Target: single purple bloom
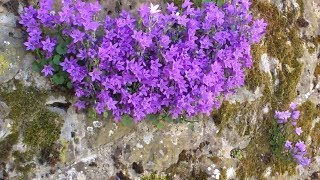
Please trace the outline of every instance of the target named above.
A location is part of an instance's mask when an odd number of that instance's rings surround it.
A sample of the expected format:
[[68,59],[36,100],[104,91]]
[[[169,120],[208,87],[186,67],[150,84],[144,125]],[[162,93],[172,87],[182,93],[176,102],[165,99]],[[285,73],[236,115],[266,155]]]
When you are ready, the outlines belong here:
[[47,39],[45,41],[41,41],[42,45],[43,45],[42,48],[42,49],[46,51],[51,52],[54,50],[55,43],[51,41],[51,40],[48,36]]
[[73,105],[78,109],[76,110],[81,110],[86,108],[86,102],[84,101],[78,101]]
[[295,110],[297,107],[297,103],[293,102],[290,103],[290,108],[291,110]]
[[303,131],[302,131],[301,127],[299,127],[295,129],[296,134],[300,136]]
[[292,120],[291,122],[292,126],[296,126],[297,125],[297,121],[296,120]]
[[295,120],[299,119],[300,115],[300,111],[293,111],[291,116],[293,120]]
[[193,3],[189,1],[191,0],[185,0],[183,4],[182,3],[182,8],[186,8],[192,6],[193,4]]
[[51,65],[44,65],[44,67],[42,71],[40,72],[44,73],[45,76],[51,75],[52,77],[53,73],[54,70]]
[[292,141],[291,143],[288,139],[285,143],[285,148],[288,150],[292,148]]
[[83,39],[85,35],[86,34],[77,29],[74,29],[70,35],[73,39],[73,41],[74,43],[81,42]]
[[89,74],[91,77],[93,82],[97,80],[100,81],[101,81],[101,77],[100,77],[102,73],[103,72],[98,69],[96,68],[91,72]]
[[306,146],[304,142],[302,141],[300,141],[296,143],[295,146],[295,151],[298,152],[305,152],[306,150]]

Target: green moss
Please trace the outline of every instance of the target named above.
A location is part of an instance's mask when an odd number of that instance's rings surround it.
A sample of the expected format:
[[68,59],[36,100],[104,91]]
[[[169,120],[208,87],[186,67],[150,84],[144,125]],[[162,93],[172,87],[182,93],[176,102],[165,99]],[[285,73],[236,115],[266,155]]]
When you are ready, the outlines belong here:
[[15,133],[8,136],[4,141],[0,143],[0,149],[5,149],[0,154],[3,158],[0,157],[1,161],[4,161],[10,157],[12,146],[17,143],[18,136],[22,134],[23,142],[31,149],[27,153],[22,153],[15,151],[12,155],[14,158],[14,168],[23,174],[23,178],[28,177],[27,175],[34,166],[34,164],[30,162],[34,155],[42,154],[39,151],[47,147],[51,147],[59,139],[62,120],[57,114],[50,111],[46,108],[45,103],[47,96],[47,92],[43,92],[31,87],[24,87],[17,82],[13,82],[17,90],[10,91],[3,89],[0,90],[0,95],[5,102],[11,109],[9,117],[13,122],[13,126],[12,131]]
[[[263,18],[268,24],[265,41],[260,45],[253,46],[252,50],[253,60],[254,62],[253,69],[249,70],[247,76],[246,85],[251,89],[269,82],[270,77],[260,72],[258,64],[259,64],[262,54],[266,53],[270,56],[279,60],[283,67],[281,71],[279,71],[280,75],[280,86],[276,92],[277,96],[276,98],[282,102],[289,103],[296,94],[296,87],[302,71],[301,66],[297,59],[302,57],[304,51],[303,48],[304,40],[299,37],[298,30],[294,23],[298,16],[297,12],[292,11],[285,13],[280,12],[274,5],[267,3],[254,0],[252,3],[251,9],[257,17]],[[289,72],[284,67],[289,67],[294,70]]]
[[165,177],[159,176],[155,173],[150,174],[152,175],[144,176],[140,179],[143,180],[167,180],[167,178]]
[[24,121],[31,119],[34,115],[36,113],[42,109],[43,109],[44,104],[46,96],[47,96],[45,92],[41,92],[31,87],[26,88],[21,85],[15,82],[17,90],[10,92],[6,92],[4,89],[0,94],[1,96],[7,104],[11,109],[9,116],[10,119],[14,120],[14,127],[18,128]]
[[216,124],[216,125],[220,125],[220,127],[223,127],[227,125],[229,121],[230,120],[236,117],[237,114],[239,109],[241,108],[240,103],[233,104],[226,101],[225,100],[222,104],[220,109],[214,111],[212,114],[213,119]]
[[[311,148],[317,150],[320,146],[320,123],[317,123],[313,129],[310,135],[312,137],[312,141],[310,147]],[[314,157],[318,155],[316,152],[318,151],[309,151],[312,153],[311,156],[312,157]]]
[[51,146],[59,139],[62,122],[61,118],[55,113],[53,113],[47,110],[43,110],[38,112],[34,115],[34,119],[30,121],[26,122],[24,132],[24,140],[23,142],[31,147],[33,147],[37,148],[38,147],[43,148],[49,146]]
[[317,79],[319,75],[320,77],[320,63],[318,63],[315,69],[314,74],[314,75]]
[[8,159],[12,149],[13,145],[15,145],[16,144],[18,140],[19,134],[15,132],[15,133],[10,134],[6,137],[0,142],[0,162],[4,162]]
[[[318,117],[319,117],[320,113],[320,111],[314,103],[309,100],[305,102],[300,106],[299,106],[298,110],[300,110],[300,117],[298,122],[297,125],[298,126],[302,128],[303,132],[300,136],[303,140],[307,140],[307,136],[310,135],[312,126],[312,121]],[[313,137],[320,137],[318,136],[311,136]],[[316,139],[318,138],[314,138]],[[319,129],[318,130],[319,132]]]

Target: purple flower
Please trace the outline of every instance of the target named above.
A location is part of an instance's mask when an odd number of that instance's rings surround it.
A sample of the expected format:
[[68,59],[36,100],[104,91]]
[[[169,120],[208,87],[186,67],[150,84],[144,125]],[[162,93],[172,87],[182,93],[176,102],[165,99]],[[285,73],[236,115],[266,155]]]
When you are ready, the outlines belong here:
[[102,75],[102,71],[98,70],[100,69],[94,68],[94,70],[88,74],[91,76],[93,82],[96,81],[100,81],[101,79],[100,75],[101,76]]
[[51,65],[44,65],[44,67],[42,71],[41,72],[46,76],[51,75],[52,77],[53,73],[54,70]]
[[51,41],[51,40],[48,36],[45,41],[41,41],[43,46],[42,45],[43,50],[50,52],[50,53],[53,52],[55,45],[55,43]]
[[291,110],[295,110],[297,107],[297,103],[293,102],[290,103],[290,108]]
[[73,41],[74,43],[81,42],[83,39],[85,35],[84,33],[77,29],[74,29],[70,35],[73,39]]
[[285,148],[288,150],[292,148],[292,142],[291,142],[287,140],[285,143]]
[[295,152],[305,152],[306,150],[306,146],[304,142],[302,141],[300,141],[296,143],[295,146]]
[[293,120],[298,120],[300,116],[300,111],[293,111],[291,117]]
[[282,111],[277,111],[275,112],[275,116],[278,120],[278,123],[282,124],[287,122],[288,118],[290,118],[291,114],[289,111],[285,111],[281,112]]
[[303,131],[302,131],[301,127],[299,127],[295,129],[296,134],[300,136]]
[[[222,6],[218,6],[213,2],[203,3],[202,7],[194,8],[190,0],[184,0],[181,11],[171,2],[161,14],[158,5],[142,5],[139,9],[139,15],[135,16],[128,12],[122,11],[118,17],[106,16],[103,26],[95,19],[102,9],[98,2],[92,3],[82,1],[62,0],[61,9],[51,13],[53,0],[48,1],[42,0],[38,9],[28,8],[22,13],[20,22],[25,26],[29,37],[25,44],[28,50],[38,50],[51,60],[56,42],[51,39],[45,38],[48,34],[57,35],[56,29],[62,30],[62,36],[68,42],[66,52],[60,65],[62,69],[68,76],[74,88],[75,94],[80,100],[75,104],[80,109],[93,106],[99,115],[107,109],[111,111],[117,121],[125,115],[132,116],[136,123],[150,114],[159,114],[165,109],[173,118],[185,115],[190,118],[198,114],[208,114],[221,106],[221,100],[243,85],[245,80],[245,71],[253,65],[250,46],[261,38],[265,31],[266,25],[263,21],[254,20],[248,8],[250,3],[246,0],[228,1]],[[278,112],[276,117],[280,123],[286,123],[291,115],[293,120],[298,114],[283,112]],[[47,75],[51,74],[48,67],[45,66]],[[99,28],[100,33],[94,33]],[[46,32],[41,28],[46,27]]]
[[73,105],[78,109],[76,110],[81,110],[86,108],[86,102],[84,101],[78,101]]

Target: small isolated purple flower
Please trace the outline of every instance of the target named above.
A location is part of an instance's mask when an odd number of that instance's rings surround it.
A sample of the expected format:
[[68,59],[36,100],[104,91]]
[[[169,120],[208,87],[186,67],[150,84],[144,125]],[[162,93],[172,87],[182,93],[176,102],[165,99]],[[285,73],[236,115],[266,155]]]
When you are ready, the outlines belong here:
[[285,142],[285,148],[288,150],[292,149],[292,142],[288,140]]
[[296,126],[297,125],[297,121],[296,120],[292,120],[291,122],[292,126]]
[[53,73],[54,70],[51,65],[44,65],[44,67],[42,71],[40,72],[44,73],[45,76],[51,75],[52,77]]
[[51,40],[48,36],[45,41],[41,41],[41,42],[43,46],[43,48],[42,46],[43,50],[50,52],[50,53],[53,52],[55,45],[55,43],[51,41]]
[[297,103],[293,102],[290,103],[290,108],[291,110],[295,110],[297,107]]
[[300,136],[303,131],[302,131],[301,127],[299,127],[295,129],[296,134]]
[[300,111],[293,111],[291,117],[293,120],[298,120],[300,116]]

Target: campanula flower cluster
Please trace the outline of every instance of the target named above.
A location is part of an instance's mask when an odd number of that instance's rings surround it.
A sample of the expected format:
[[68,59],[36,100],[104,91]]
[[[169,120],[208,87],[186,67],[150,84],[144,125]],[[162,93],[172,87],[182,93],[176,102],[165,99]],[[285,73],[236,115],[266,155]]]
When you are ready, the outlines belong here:
[[[291,103],[290,106],[290,110],[284,111],[276,111],[275,114],[275,118],[277,119],[278,123],[282,125],[289,122],[290,120],[291,125],[294,127],[296,135],[300,136],[302,132],[303,132],[301,127],[297,127],[297,120],[299,119],[300,115],[300,111],[296,110],[297,106],[297,104],[295,103]],[[303,166],[308,166],[310,163],[310,159],[306,157],[307,153],[306,146],[304,141],[292,142],[288,140],[287,140],[284,145],[286,150],[287,150],[291,153],[293,158],[295,159],[297,163]]]
[[[219,108],[221,102],[225,96],[244,84],[245,76],[245,70],[251,67],[253,62],[250,52],[250,46],[260,40],[264,34],[267,24],[262,20],[254,20],[249,10],[250,0],[232,0],[219,7],[213,2],[204,3],[201,7],[195,7],[190,0],[185,0],[180,9],[172,3],[162,9],[157,5],[141,5],[137,17],[123,10],[117,18],[105,17],[104,22],[99,22],[97,17],[102,8],[98,3],[89,3],[78,0],[62,0],[60,10],[53,9],[53,0],[41,0],[37,9],[33,6],[27,7],[21,17],[21,23],[26,27],[29,37],[25,44],[28,50],[41,52],[48,60],[42,71],[45,76],[51,76],[60,68],[67,74],[71,81],[76,95],[79,100],[76,104],[79,110],[93,106],[97,113],[101,114],[106,111],[111,111],[116,120],[120,121],[122,116],[129,115],[137,122],[143,119],[150,114],[166,113],[173,118],[183,115],[190,117],[200,114],[209,114],[214,109]],[[63,60],[59,63],[59,67],[50,65],[57,51],[61,52]],[[58,36],[67,42],[65,54],[61,49]]]

